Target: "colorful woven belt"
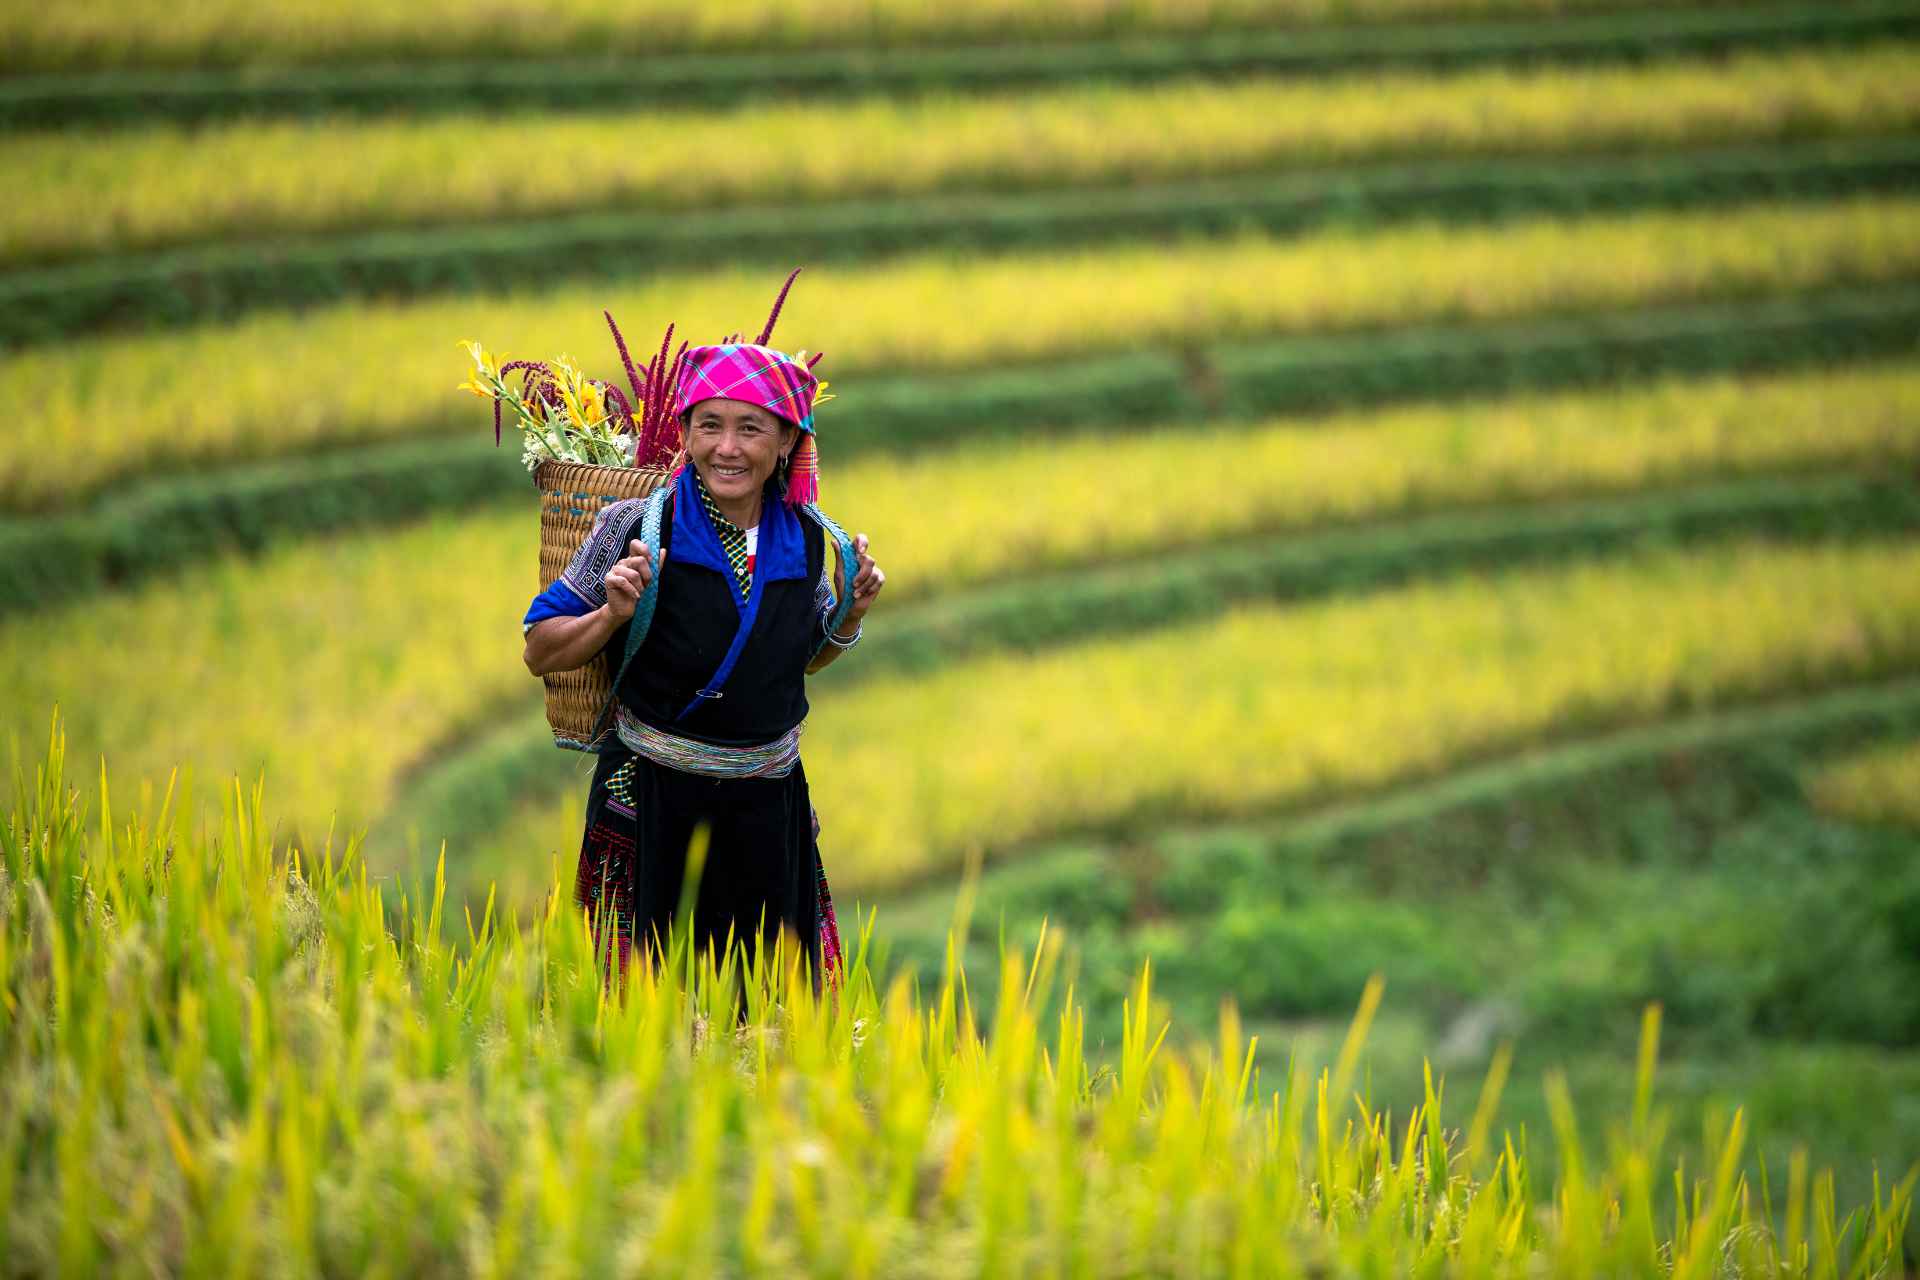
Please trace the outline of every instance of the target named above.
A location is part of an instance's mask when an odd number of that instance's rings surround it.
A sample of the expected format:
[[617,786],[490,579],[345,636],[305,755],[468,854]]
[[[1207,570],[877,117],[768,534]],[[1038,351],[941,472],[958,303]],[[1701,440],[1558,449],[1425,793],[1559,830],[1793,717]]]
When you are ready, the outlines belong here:
[[631,715],[623,705],[616,705],[615,724],[617,736],[631,751],[655,763],[684,772],[724,778],[781,778],[789,775],[799,760],[799,739],[802,726],[797,725],[780,738],[768,743],[749,747],[722,746],[682,737],[643,723]]

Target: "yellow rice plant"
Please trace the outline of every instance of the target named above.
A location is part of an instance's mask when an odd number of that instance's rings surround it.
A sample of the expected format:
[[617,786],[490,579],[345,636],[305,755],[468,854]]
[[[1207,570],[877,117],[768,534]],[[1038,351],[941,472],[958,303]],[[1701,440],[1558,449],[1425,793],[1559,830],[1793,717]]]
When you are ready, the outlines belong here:
[[[1823,206],[1760,204],[1726,210],[1533,220],[1472,229],[1419,224],[1374,233],[1340,230],[1287,240],[1247,235],[1215,241],[970,257],[925,254],[873,266],[824,266],[812,270],[781,315],[784,341],[827,354],[825,370],[851,402],[863,371],[947,370],[1174,342],[1199,343],[1436,321],[1496,321],[1582,308],[1616,308],[1912,277],[1920,267],[1920,198],[1872,196]],[[451,335],[482,334],[500,352],[566,353],[609,374],[617,369],[600,310],[608,306],[631,331],[671,317],[685,334],[712,339],[764,317],[772,279],[763,271],[719,268],[610,290],[604,286],[390,306],[350,305],[292,315],[258,315],[229,328],[89,340],[19,353],[0,366],[0,399],[24,407],[0,439],[0,506],[41,506],[122,476],[188,464],[221,463],[419,432],[463,420],[480,433],[487,419],[453,389],[462,361]],[[822,453],[832,465],[832,406],[821,415]]]
[[[1007,583],[1032,570],[1149,557],[1170,548],[1260,531],[1284,533],[1428,508],[1628,489],[1753,470],[1911,458],[1920,450],[1920,369],[1892,365],[1819,375],[1665,382],[1627,391],[1548,395],[1357,414],[1319,425],[1284,420],[1247,427],[1164,429],[1107,440],[948,453],[939,464],[868,459],[829,472],[828,509],[871,538],[891,581],[871,625],[884,630],[895,607],[918,598]],[[517,621],[536,588],[532,501],[525,508],[433,520],[403,531],[337,537],[195,568],[179,578],[0,623],[0,732],[23,733],[56,700],[64,707],[77,745],[109,756],[118,775],[149,774],[182,757],[246,774],[261,767],[302,823],[322,826],[334,806],[356,823],[382,812],[398,780],[459,728],[485,729],[493,707],[519,708],[537,689],[520,664]],[[1223,473],[1264,478],[1260,484],[1223,485]]]
[[[1432,582],[1292,607],[1257,604],[1160,632],[1046,652],[986,657],[923,675],[882,677],[816,697],[802,748],[835,888],[874,892],[954,868],[969,845],[1001,850],[1075,829],[1251,815],[1439,771],[1547,735],[1658,718],[1688,708],[1910,669],[1920,660],[1920,542],[1808,547],[1737,545]],[[529,808],[511,828],[470,853],[480,867],[540,866],[577,850],[585,784]]]
[[731,204],[927,193],[957,187],[1033,187],[1233,174],[1406,156],[1546,154],[1905,131],[1920,123],[1920,49],[1898,44],[1856,50],[1737,54],[1725,60],[1596,67],[1493,67],[1449,73],[1367,72],[1332,78],[1079,87],[993,94],[752,106],[748,111],[632,111],[616,113],[251,121],[188,127],[168,124],[90,134],[28,131],[0,140],[0,166],[13,178],[0,212],[0,261],[26,261],[254,236],[454,221],[524,218],[588,209],[702,209]]
[[133,0],[103,0],[86,6],[10,7],[0,13],[0,70],[321,63],[371,55],[412,59],[552,56],[566,53],[761,52],[787,48],[1021,38],[1059,39],[1424,18],[1485,18],[1632,7],[1621,0],[1150,0],[1080,0],[1036,6],[1017,0],[978,0],[929,6],[921,0],[732,0],[723,6],[688,0],[561,0],[557,3],[494,5],[480,14],[451,0],[396,7],[363,1],[344,6],[319,0],[288,0],[263,9],[240,0],[205,0],[163,11]]
[[1819,808],[1840,817],[1868,823],[1898,825],[1920,830],[1920,740],[1886,743],[1835,762],[1818,771],[1808,782],[1810,794]]
[[1645,1016],[1631,1107],[1607,1118],[1605,1146],[1588,1151],[1565,1076],[1547,1078],[1557,1176],[1543,1169],[1549,1135],[1503,1135],[1499,1109],[1510,1056],[1502,1051],[1470,1111],[1429,1072],[1423,1089],[1393,1100],[1357,1092],[1382,985],[1369,982],[1342,1050],[1330,1064],[1289,1058],[1245,1034],[1229,1001],[1211,1038],[1170,1037],[1146,966],[1134,983],[1117,1049],[1090,1042],[1055,940],[1001,958],[996,1008],[978,1011],[957,963],[925,992],[869,966],[870,923],[838,984],[819,997],[787,948],[696,963],[678,939],[668,962],[605,988],[587,921],[568,910],[562,881],[534,921],[444,917],[443,885],[384,895],[350,848],[276,847],[258,789],[200,823],[159,801],[128,812],[67,787],[58,735],[0,816],[0,1118],[0,1252],[23,1274],[540,1276],[1437,1275],[1879,1276],[1898,1270],[1914,1175],[1873,1182],[1870,1203],[1841,1213],[1832,1176],[1796,1153],[1783,1186],[1749,1181],[1745,1114],[1710,1127],[1705,1164],[1674,1164],[1665,1109],[1654,1102],[1659,1010]]

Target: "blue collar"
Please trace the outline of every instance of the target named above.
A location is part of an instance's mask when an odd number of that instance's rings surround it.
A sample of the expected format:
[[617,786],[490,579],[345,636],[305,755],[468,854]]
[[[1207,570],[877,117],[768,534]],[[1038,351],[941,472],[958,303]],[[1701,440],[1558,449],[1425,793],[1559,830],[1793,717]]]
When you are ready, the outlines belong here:
[[[675,483],[672,523],[671,555],[674,560],[711,569],[733,583],[733,571],[714,527],[700,500],[698,475],[691,463],[683,467]],[[770,495],[764,495],[753,571],[756,582],[806,578],[806,544],[800,519],[790,506]],[[737,590],[729,592],[737,604],[741,604]]]
[[699,565],[722,575],[727,585],[726,593],[740,615],[731,643],[714,674],[675,717],[676,722],[692,714],[706,701],[720,697],[754,627],[768,581],[805,578],[806,556],[804,535],[797,515],[783,502],[764,497],[750,592],[744,602],[736,588],[735,576],[700,496],[696,472],[690,463],[681,470],[674,492],[672,555],[675,560]]

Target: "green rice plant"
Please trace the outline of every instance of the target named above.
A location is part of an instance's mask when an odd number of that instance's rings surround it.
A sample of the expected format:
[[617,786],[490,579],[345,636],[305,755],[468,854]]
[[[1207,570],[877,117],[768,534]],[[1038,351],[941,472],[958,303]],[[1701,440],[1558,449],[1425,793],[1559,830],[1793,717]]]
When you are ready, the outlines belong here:
[[[1785,547],[1745,543],[1431,582],[1294,606],[1250,605],[1163,631],[1028,654],[998,654],[919,674],[885,675],[816,698],[803,749],[835,886],[875,893],[952,870],[971,847],[1002,853],[1074,831],[1153,829],[1173,820],[1243,817],[1409,780],[1553,736],[1656,719],[1684,710],[1911,670],[1920,653],[1920,542],[1879,540],[1859,544]],[[513,822],[465,854],[488,869],[541,864],[577,851],[585,784],[533,799]]]
[[1173,1042],[1147,966],[1139,970],[1116,1051],[1090,1046],[1056,942],[1002,955],[992,1018],[980,1017],[958,963],[926,990],[875,974],[869,921],[839,982],[818,996],[788,949],[701,959],[677,939],[665,962],[603,983],[589,922],[567,909],[561,881],[534,922],[445,918],[443,879],[390,897],[369,879],[355,847],[276,846],[258,786],[200,822],[165,797],[126,812],[68,786],[57,727],[43,763],[18,771],[0,835],[0,1161],[0,1250],[22,1272],[87,1274],[115,1264],[166,1274],[609,1275],[1456,1275],[1875,1276],[1897,1272],[1915,1175],[1875,1182],[1869,1203],[1841,1212],[1832,1175],[1797,1157],[1784,1188],[1745,1176],[1745,1116],[1712,1128],[1706,1167],[1669,1167],[1667,1114],[1654,1101],[1660,1015],[1646,1011],[1629,1107],[1609,1118],[1605,1147],[1588,1148],[1564,1074],[1546,1080],[1559,1173],[1549,1184],[1527,1140],[1498,1126],[1509,1057],[1498,1058],[1469,1113],[1430,1072],[1400,1112],[1356,1086],[1383,988],[1371,981],[1337,1056],[1271,1069],[1227,1000],[1212,1038]]
[[[1317,425],[1293,420],[1116,436],[1092,455],[1084,443],[953,452],[936,468],[869,457],[828,472],[827,509],[868,535],[890,575],[890,605],[874,617],[875,640],[884,638],[893,606],[1013,582],[1037,571],[1144,560],[1164,552],[1255,532],[1282,534],[1433,509],[1677,484],[1718,475],[1914,458],[1916,369],[1893,364],[1817,376],[1679,381],[1581,396],[1536,396],[1349,416]],[[203,564],[130,593],[85,595],[59,608],[0,621],[0,732],[19,732],[52,701],[64,705],[76,742],[109,756],[120,776],[147,775],[184,756],[243,774],[262,767],[304,826],[323,827],[334,805],[348,823],[372,821],[410,771],[434,766],[438,749],[506,704],[518,711],[538,690],[519,663],[516,622],[537,587],[532,505],[463,517],[445,514],[402,530],[351,534]],[[1272,482],[1224,488],[1207,458],[1233,456],[1237,470]],[[140,661],[123,656],[137,635]]]
[[[1466,19],[1655,7],[1630,0],[1217,0],[1078,0],[1071,4],[1032,6],[1013,0],[976,0],[932,6],[910,0],[756,0],[719,7],[685,0],[651,0],[625,5],[596,0],[491,7],[482,20],[452,0],[395,8],[364,2],[343,6],[300,0],[260,9],[238,0],[207,0],[163,14],[134,0],[108,0],[80,8],[10,8],[0,15],[0,71],[299,64],[375,58],[424,60],[580,54],[749,51],[930,42],[1044,40],[1416,19]],[[1728,0],[1691,0],[1696,9]]]
[[[1251,235],[1216,241],[966,258],[926,254],[881,265],[816,267],[788,304],[781,323],[792,344],[823,352],[842,403],[857,406],[862,370],[954,370],[1087,352],[1438,322],[1490,322],[1589,309],[1728,299],[1911,278],[1920,268],[1920,199],[1876,196],[1817,207],[1761,204],[1708,213],[1647,213],[1464,229],[1418,224],[1375,234],[1344,229],[1286,241]],[[614,368],[601,314],[675,319],[684,334],[718,336],[764,316],[769,283],[763,272],[719,268],[695,277],[675,274],[608,293],[603,287],[389,306],[351,306],[256,316],[230,328],[91,340],[17,354],[0,366],[0,397],[26,407],[0,439],[0,505],[21,509],[71,500],[121,476],[211,462],[225,463],[429,431],[482,430],[469,398],[454,394],[458,337],[479,335],[499,352],[563,353]],[[819,423],[830,461],[834,405]]]
[[1555,154],[1903,132],[1920,122],[1920,49],[1897,43],[1856,50],[1763,53],[1644,67],[1496,68],[1445,74],[1368,72],[1327,80],[1190,81],[1142,88],[1104,85],[985,95],[934,94],[907,102],[878,96],[841,103],[758,104],[730,112],[638,111],[522,116],[254,121],[102,131],[33,130],[0,139],[0,163],[15,179],[0,208],[0,262],[27,263],[199,242],[538,216],[598,209],[681,211],[871,195],[911,196],[959,188],[1037,188],[1248,173],[1404,157]]
[[1817,807],[1834,815],[1858,821],[1920,829],[1920,739],[1886,743],[1828,764],[1812,775],[1807,785]]

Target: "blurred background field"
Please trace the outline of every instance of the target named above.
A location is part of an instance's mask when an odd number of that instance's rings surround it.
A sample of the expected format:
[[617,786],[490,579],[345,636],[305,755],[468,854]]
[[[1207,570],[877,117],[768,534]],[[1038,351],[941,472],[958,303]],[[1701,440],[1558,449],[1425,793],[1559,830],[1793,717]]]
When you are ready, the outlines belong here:
[[1325,1057],[1372,971],[1388,981],[1371,1062],[1376,1094],[1417,1097],[1421,1055],[1473,1081],[1508,1039],[1519,1054],[1502,1121],[1546,1129],[1538,1066],[1564,1064],[1585,1115],[1628,1098],[1640,1007],[1665,1005],[1665,1089],[1692,1126],[1734,1104],[1753,1111],[1777,1182],[1796,1143],[1839,1170],[1843,1200],[1920,1157],[1920,2],[1362,0],[1016,4],[495,5],[192,5],[162,10],[116,2],[1,14],[0,388],[17,408],[0,442],[0,726],[32,761],[58,703],[78,761],[102,756],[127,794],[189,761],[202,799],[263,770],[287,835],[364,830],[374,871],[399,883],[445,855],[453,902],[483,903],[491,883],[523,914],[576,854],[587,762],[550,746],[515,624],[537,585],[534,489],[458,382],[464,337],[515,357],[568,353],[600,378],[618,370],[602,306],[633,336],[676,322],[697,342],[759,325],[785,271],[804,265],[775,342],[824,352],[823,506],[872,541],[891,581],[861,647],[815,681],[805,752],[842,921],[872,905],[885,963],[935,971],[964,866],[983,866],[972,971],[990,975],[995,944],[1065,928],[1094,1044],[1117,1044],[1124,983],[1148,957],[1182,1026],[1206,1030],[1229,995],[1266,1045]]

